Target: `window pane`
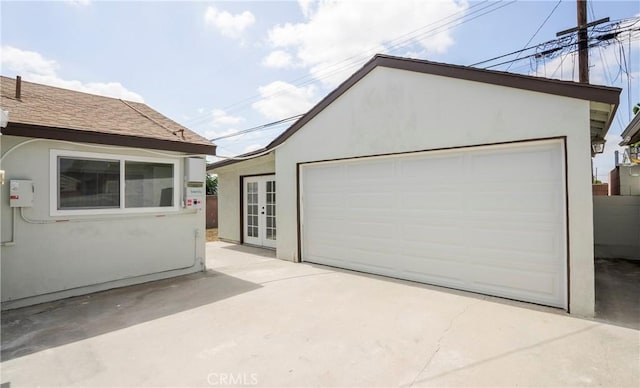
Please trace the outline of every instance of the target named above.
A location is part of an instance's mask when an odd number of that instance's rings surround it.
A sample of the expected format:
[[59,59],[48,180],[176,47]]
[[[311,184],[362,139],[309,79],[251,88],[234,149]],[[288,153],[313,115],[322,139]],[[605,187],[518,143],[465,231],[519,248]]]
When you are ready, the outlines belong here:
[[84,159],[60,157],[58,161],[58,209],[83,209],[116,208],[120,207],[119,193],[120,189],[120,161],[108,160]]
[[173,206],[173,189],[174,178],[173,164],[154,163],[142,162],[135,162],[125,161],[125,208],[155,207],[169,207]]

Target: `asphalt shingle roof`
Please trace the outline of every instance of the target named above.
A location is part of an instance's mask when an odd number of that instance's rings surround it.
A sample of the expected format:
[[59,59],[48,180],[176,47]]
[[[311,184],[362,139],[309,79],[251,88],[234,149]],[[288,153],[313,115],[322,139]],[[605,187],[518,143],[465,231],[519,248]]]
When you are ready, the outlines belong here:
[[0,80],[1,98],[0,106],[9,112],[9,125],[20,124],[32,126],[58,128],[73,130],[83,134],[89,133],[126,136],[161,140],[171,148],[172,142],[183,143],[210,147],[211,154],[215,153],[215,147],[210,141],[152,109],[145,104],[106,97],[25,81],[21,81],[21,98],[16,100],[16,79],[1,76]]

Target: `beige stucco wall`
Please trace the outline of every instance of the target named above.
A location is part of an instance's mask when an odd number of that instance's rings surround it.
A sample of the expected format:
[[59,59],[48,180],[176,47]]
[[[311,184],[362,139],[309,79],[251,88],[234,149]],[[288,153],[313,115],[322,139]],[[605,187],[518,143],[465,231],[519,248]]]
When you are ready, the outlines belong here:
[[[12,210],[9,206],[9,179],[32,179],[35,188],[34,207],[23,209],[26,218],[47,222],[53,220],[71,220],[66,222],[35,224],[25,222],[18,213],[16,218],[15,245],[1,247],[1,287],[3,308],[12,308],[96,291],[199,271],[204,268],[205,248],[205,213],[181,209],[170,212],[140,214],[50,216],[50,149],[105,153],[143,157],[166,157],[131,148],[112,148],[101,149],[81,144],[74,144],[45,140],[38,140],[15,149],[3,160],[1,168],[6,171],[6,183],[2,186],[0,200],[2,242],[11,240]],[[29,139],[11,136],[0,136],[2,155],[14,146]],[[176,152],[167,158],[178,160],[179,182],[183,182],[184,159]],[[182,195],[182,186],[178,190]]]
[[218,238],[222,240],[239,243],[241,239],[240,222],[240,177],[245,176],[271,173],[275,173],[275,158],[273,153],[256,158],[229,165],[207,172],[217,174],[218,178]]
[[566,136],[567,141],[570,257],[570,309],[572,313],[592,317],[594,310],[593,221],[592,216],[589,123],[589,102],[581,100],[474,82],[387,68],[378,67],[308,123],[276,150],[276,166],[278,186],[278,232],[277,257],[286,260],[297,260],[297,232],[296,163],[339,158],[494,143],[551,137]]

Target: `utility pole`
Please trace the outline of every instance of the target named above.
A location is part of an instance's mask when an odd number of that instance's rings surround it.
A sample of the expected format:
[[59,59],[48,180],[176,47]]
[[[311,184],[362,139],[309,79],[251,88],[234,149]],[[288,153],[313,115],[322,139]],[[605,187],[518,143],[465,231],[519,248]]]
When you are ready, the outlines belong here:
[[579,83],[589,83],[589,53],[588,36],[587,32],[589,27],[608,22],[611,20],[607,17],[587,24],[587,0],[577,0],[577,27],[571,28],[557,33],[556,36],[557,37],[571,33],[577,32],[578,37]]
[[578,36],[578,52],[579,74],[579,83],[589,83],[589,61],[588,42],[587,27],[581,27],[587,25],[587,0],[577,0],[577,14]]

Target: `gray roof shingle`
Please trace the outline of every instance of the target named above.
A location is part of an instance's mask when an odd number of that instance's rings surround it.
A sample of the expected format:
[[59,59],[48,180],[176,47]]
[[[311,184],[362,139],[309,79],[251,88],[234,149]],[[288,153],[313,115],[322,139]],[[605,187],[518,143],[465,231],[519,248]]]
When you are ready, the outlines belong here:
[[43,138],[56,138],[47,135],[46,128],[50,128],[51,135],[58,129],[76,131],[78,142],[90,135],[92,139],[104,140],[104,144],[111,144],[112,139],[119,139],[119,145],[126,141],[123,136],[131,139],[136,138],[138,142],[131,142],[137,147],[141,144],[140,140],[149,139],[149,148],[186,151],[192,148],[198,153],[215,154],[215,145],[205,138],[161,114],[142,103],[121,100],[25,81],[21,81],[21,98],[16,100],[16,79],[0,76],[1,100],[0,104],[3,110],[9,111],[9,126],[1,130],[3,134],[19,135],[20,128],[39,128]]

